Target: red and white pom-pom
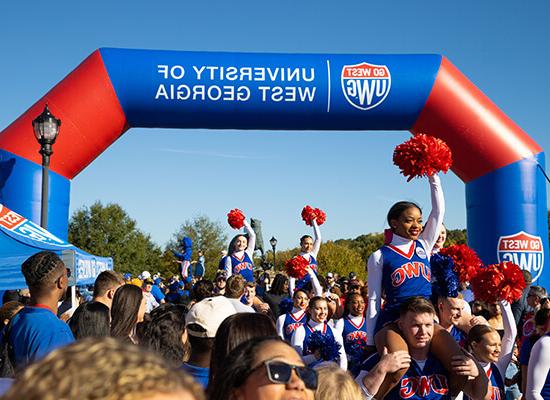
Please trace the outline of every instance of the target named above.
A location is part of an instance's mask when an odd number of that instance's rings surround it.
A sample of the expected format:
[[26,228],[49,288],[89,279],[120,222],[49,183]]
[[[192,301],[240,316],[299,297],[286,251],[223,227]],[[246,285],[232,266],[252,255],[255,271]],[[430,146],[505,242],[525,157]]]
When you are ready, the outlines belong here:
[[443,248],[439,251],[440,254],[451,257],[453,259],[455,272],[457,272],[460,283],[470,282],[483,264],[475,251],[466,245],[463,244],[459,245],[454,245]]
[[233,229],[241,229],[244,225],[245,216],[244,215],[241,210],[237,209],[233,209],[227,214],[229,226],[230,225]]
[[476,300],[480,300],[489,303],[497,302],[500,298],[500,291],[502,284],[504,281],[504,276],[498,264],[492,264],[485,267],[480,268],[477,274],[471,279],[471,287]]
[[326,213],[318,208],[313,208],[307,204],[303,209],[301,213],[302,218],[307,225],[311,226],[313,221],[315,219],[318,225],[322,225],[326,220]]
[[310,263],[303,256],[298,255],[285,262],[285,270],[289,276],[298,279],[302,279],[307,273],[306,269]]
[[431,176],[440,171],[447,172],[452,164],[452,154],[450,149],[446,143],[440,139],[423,134],[417,134],[409,140],[397,146],[394,151],[393,156],[393,163],[400,168],[401,172],[404,176],[408,177],[407,182],[416,177]]
[[499,266],[503,274],[503,281],[500,288],[500,299],[505,300],[509,303],[512,303],[520,299],[523,291],[526,285],[523,275],[519,266],[511,262],[501,262]]

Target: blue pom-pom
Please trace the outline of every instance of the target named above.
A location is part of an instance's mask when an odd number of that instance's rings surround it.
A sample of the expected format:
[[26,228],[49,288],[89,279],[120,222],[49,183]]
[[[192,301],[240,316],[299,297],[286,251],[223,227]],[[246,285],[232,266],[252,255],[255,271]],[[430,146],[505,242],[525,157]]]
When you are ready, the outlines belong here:
[[441,297],[449,297],[456,298],[458,295],[459,283],[458,276],[454,270],[454,263],[451,257],[442,255],[435,253],[437,254],[432,255],[430,261],[431,269],[433,276],[432,289],[434,294]]
[[292,311],[294,304],[293,305],[293,300],[287,297],[288,298],[283,298],[279,304],[279,315],[283,315],[284,314],[289,313]]
[[311,333],[306,341],[305,345],[308,350],[313,354],[316,350],[320,350],[320,355],[322,360],[327,361],[334,361],[339,358],[340,354],[339,353],[341,346],[334,338],[333,336],[325,335],[321,331],[316,331]]

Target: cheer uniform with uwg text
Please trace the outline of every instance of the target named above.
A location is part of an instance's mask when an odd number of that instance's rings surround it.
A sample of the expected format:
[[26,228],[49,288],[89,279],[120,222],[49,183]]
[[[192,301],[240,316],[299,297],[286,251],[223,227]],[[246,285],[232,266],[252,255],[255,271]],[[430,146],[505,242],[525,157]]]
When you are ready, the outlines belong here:
[[355,375],[359,372],[360,364],[366,360],[364,356],[367,346],[366,319],[364,314],[359,317],[345,316],[343,319],[343,328],[342,333],[345,351],[348,356],[348,361],[349,363],[348,368],[353,375]]
[[307,313],[303,310],[299,310],[296,312],[290,312],[285,314],[281,330],[283,335],[282,338],[286,341],[290,343],[293,334],[296,329],[301,326],[305,323],[307,319]]
[[[497,366],[493,363],[491,363],[488,369],[485,371],[489,381],[488,391],[489,391],[491,400],[506,400],[505,389],[505,384]],[[472,400],[470,397],[465,395],[463,400]]]
[[231,255],[230,258],[231,265],[232,275],[241,275],[246,281],[250,282],[254,282],[254,278],[253,271],[254,265],[247,252],[244,252],[243,258],[240,258],[235,255]]
[[[302,278],[297,280],[295,284],[295,290],[298,290],[304,288],[311,280],[311,278],[309,274],[304,274],[306,275]],[[309,266],[314,272],[317,277],[318,275],[318,266],[317,262],[315,258],[312,254],[309,254]],[[305,258],[306,258],[307,253],[301,256]]]
[[[432,355],[428,353],[428,358],[422,362],[412,359],[410,366],[398,383],[385,397],[386,400],[399,400],[403,399],[420,400],[452,399],[448,387],[447,372],[438,360]],[[366,394],[366,389],[363,384],[363,378],[380,360],[380,354],[374,354],[367,359],[361,368],[361,371],[355,380]]]
[[385,245],[379,249],[383,256],[383,273],[382,284],[385,289],[386,299],[385,306],[377,320],[375,332],[381,329],[386,323],[395,321],[399,316],[399,306],[407,299],[414,296],[421,296],[429,299],[432,293],[431,282],[431,271],[429,262],[426,251],[419,240],[415,240],[411,246],[408,254],[406,254],[396,247],[390,244]]

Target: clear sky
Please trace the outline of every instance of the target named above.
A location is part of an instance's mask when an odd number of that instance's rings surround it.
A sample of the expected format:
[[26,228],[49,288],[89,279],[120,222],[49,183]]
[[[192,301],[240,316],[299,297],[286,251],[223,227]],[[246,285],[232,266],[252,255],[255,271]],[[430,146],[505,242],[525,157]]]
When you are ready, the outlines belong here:
[[[468,0],[457,2],[396,0],[392,1],[284,1],[109,1],[64,1],[30,2],[0,2],[0,130],[7,126],[98,47],[111,47],[176,50],[302,53],[438,53],[446,56],[546,151],[550,146],[550,8],[549,0],[516,1]],[[98,200],[119,203],[159,245],[164,245],[184,221],[202,213],[227,225],[225,215],[231,208],[240,207],[247,216],[262,219],[264,240],[277,236],[280,250],[296,245],[298,238],[309,230],[300,219],[300,211],[306,203],[326,211],[328,220],[321,228],[325,239],[352,238],[364,233],[382,231],[387,210],[397,200],[413,200],[430,209],[428,187],[425,179],[407,183],[390,161],[394,147],[409,137],[409,132],[292,132],[131,129],[72,181],[71,211]],[[464,184],[450,172],[442,178],[447,202],[446,224],[450,229],[466,227]],[[241,185],[245,178],[250,180],[248,187]]]

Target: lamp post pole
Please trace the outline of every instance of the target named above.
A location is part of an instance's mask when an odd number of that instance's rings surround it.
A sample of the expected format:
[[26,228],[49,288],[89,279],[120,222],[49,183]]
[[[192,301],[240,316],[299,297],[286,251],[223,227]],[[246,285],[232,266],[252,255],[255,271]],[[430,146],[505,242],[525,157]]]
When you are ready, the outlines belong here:
[[277,240],[273,235],[270,241],[269,241],[272,247],[273,254],[273,258],[274,270],[276,270],[276,250]]
[[32,122],[35,135],[41,147],[39,152],[42,156],[42,173],[41,208],[41,220],[40,225],[45,229],[47,229],[48,221],[48,209],[49,187],[49,174],[50,158],[53,153],[53,146],[59,132],[59,128],[62,121],[54,117],[50,112],[46,103],[46,105],[42,113],[36,118]]

